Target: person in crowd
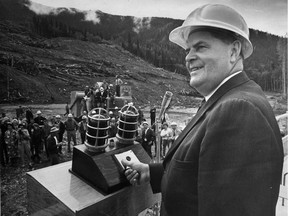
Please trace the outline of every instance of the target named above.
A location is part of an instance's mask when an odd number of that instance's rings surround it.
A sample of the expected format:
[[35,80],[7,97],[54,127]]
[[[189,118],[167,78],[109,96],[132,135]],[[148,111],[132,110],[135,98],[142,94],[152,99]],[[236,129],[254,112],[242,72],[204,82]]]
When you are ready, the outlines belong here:
[[9,158],[7,146],[5,140],[5,133],[8,129],[8,122],[10,121],[9,117],[5,116],[6,117],[2,118],[1,125],[1,138],[0,136],[1,142],[1,164],[4,166],[9,163]]
[[[59,132],[58,130],[58,140],[61,144],[63,141],[63,136],[65,132],[65,124],[62,122],[61,117],[60,115],[56,115],[56,120],[54,125],[57,129],[58,127]],[[60,145],[59,144],[58,149],[59,154],[62,154],[62,145]]]
[[96,96],[97,105],[96,107],[106,108],[107,94],[107,93],[103,87],[101,86],[99,90],[100,91],[96,93],[95,98]]
[[74,118],[79,124],[82,120],[82,117],[85,116],[87,117],[87,121],[88,119],[88,115],[86,111],[84,110],[80,116],[78,117],[74,117]]
[[44,125],[44,121],[46,120],[46,118],[42,116],[42,113],[39,109],[36,113],[37,116],[34,118],[34,123],[36,123],[41,127],[45,126]]
[[93,92],[92,88],[91,88],[88,86],[86,86],[84,92],[85,95],[84,95],[83,99],[85,103],[84,108],[83,110],[87,112],[89,112],[92,108],[92,100]]
[[68,153],[71,153],[71,148],[70,143],[72,138],[74,145],[77,145],[76,136],[76,132],[78,128],[78,124],[75,119],[74,119],[72,114],[70,114],[72,113],[68,114],[68,118],[64,123],[67,133],[67,138],[68,144],[67,142],[68,148]]
[[109,98],[110,102],[110,107],[113,107],[115,104],[115,89],[113,88],[113,84],[109,84],[108,86],[107,93],[107,97]]
[[63,144],[62,143],[58,141],[57,135],[58,133],[58,128],[54,127],[53,126],[50,130],[50,133],[48,137],[47,138],[47,144],[49,155],[50,155],[51,165],[55,165],[60,163],[59,162],[58,147]]
[[16,110],[16,116],[18,120],[21,115],[23,116],[24,114],[24,110],[22,106],[20,104],[19,106]]
[[150,108],[150,114],[151,126],[155,124],[156,116],[156,110],[155,106],[151,105]]
[[103,87],[105,91],[107,91],[109,86],[108,82],[104,79],[102,83],[101,87]]
[[120,97],[120,87],[123,83],[124,82],[120,79],[119,75],[116,75],[115,80],[115,86],[116,90],[115,88],[116,93],[115,91],[116,94],[114,94],[118,97]]
[[14,166],[17,164],[17,160],[19,157],[18,148],[17,143],[18,145],[17,138],[17,131],[14,130],[12,124],[12,122],[7,122],[7,129],[5,133],[5,141],[8,151],[8,156],[10,160],[12,166]]
[[19,124],[18,135],[17,133],[18,145],[18,149],[20,156],[21,162],[21,166],[22,168],[25,167],[25,154],[27,159],[29,168],[31,169],[33,164],[32,163],[32,155],[30,149],[30,140],[31,138],[27,129],[27,123],[25,122],[23,122]]
[[122,160],[123,165],[128,167],[124,173],[131,184],[141,184],[149,181],[154,193],[162,192],[161,215],[180,216],[190,215],[201,216],[217,215],[226,216],[270,216],[275,215],[275,208],[277,203],[280,184],[282,176],[283,158],[283,147],[279,128],[272,109],[265,95],[260,87],[244,73],[244,61],[253,53],[253,46],[249,39],[249,29],[243,17],[236,11],[228,6],[217,4],[208,4],[195,9],[186,19],[181,26],[173,30],[170,34],[169,39],[186,50],[186,66],[190,76],[189,84],[193,87],[204,97],[206,102],[196,114],[173,144],[162,163],[147,164]]
[[79,124],[79,131],[81,139],[81,143],[84,144],[86,138],[87,126],[87,117],[88,116],[84,115],[82,116],[82,120]]
[[109,151],[114,150],[116,146],[115,143],[114,139],[109,139],[108,148],[107,150]]
[[161,141],[161,146],[160,144],[161,150],[160,149],[162,158],[166,158],[165,157],[167,151],[170,147],[171,138],[172,138],[171,130],[168,126],[168,123],[166,122],[165,121],[162,125],[162,129],[160,133]]
[[171,128],[171,146],[172,146],[174,142],[180,134],[181,132],[181,131],[178,127],[176,122],[173,122],[170,124]]
[[24,116],[24,114],[20,114],[18,118],[18,122],[21,123],[24,121],[27,123],[27,120]]
[[110,123],[108,131],[108,135],[111,139],[111,137],[115,137],[117,132],[117,127],[116,120],[113,116],[110,120]]
[[114,118],[114,115],[113,111],[109,111],[108,115],[109,113],[109,117],[110,119]]
[[25,113],[28,124],[30,124],[32,119],[33,120],[34,120],[34,116],[32,112],[31,107],[28,107],[26,111],[26,115]]
[[1,115],[0,120],[0,124],[5,117],[6,117],[6,113],[4,112],[2,112]]
[[32,127],[30,135],[31,137],[31,149],[32,157],[35,163],[41,163],[41,159],[40,155],[41,151],[41,146],[43,145],[44,141],[44,132],[39,126],[37,123],[33,123],[33,129]]
[[153,142],[154,137],[154,133],[153,133],[152,129],[150,129],[147,121],[144,121],[142,124],[143,128],[142,133],[142,141],[141,143],[143,147],[150,157],[152,158],[152,154],[151,150]]
[[[49,119],[45,119],[44,121],[44,125],[41,127],[40,125],[38,126],[42,129],[44,137],[44,146],[47,158],[48,160],[49,158],[49,153],[47,145],[47,139],[50,133],[50,130],[52,126],[48,120]],[[42,145],[41,148],[42,149],[43,149]]]
[[89,94],[90,90],[89,86],[87,86],[89,85],[85,86],[84,93],[85,96]]

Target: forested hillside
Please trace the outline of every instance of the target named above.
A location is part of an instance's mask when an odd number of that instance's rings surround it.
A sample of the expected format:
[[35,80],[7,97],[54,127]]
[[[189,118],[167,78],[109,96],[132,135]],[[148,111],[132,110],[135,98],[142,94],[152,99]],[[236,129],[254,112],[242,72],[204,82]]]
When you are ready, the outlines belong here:
[[[14,2],[13,9],[25,13],[25,23],[33,31],[40,35],[48,38],[63,37],[71,37],[85,41],[89,41],[97,43],[101,41],[111,41],[121,46],[125,49],[158,67],[176,73],[187,75],[184,63],[185,51],[168,41],[169,31],[182,24],[183,20],[178,20],[167,18],[160,18],[150,17],[140,18],[125,16],[117,16],[104,13],[100,11],[95,11],[96,20],[90,21],[85,21],[85,13],[74,9],[58,8],[52,13],[48,15],[38,15],[31,11],[27,11],[30,2],[26,0],[2,0],[1,8],[11,8],[12,1]],[[256,30],[250,29],[250,37],[254,47],[254,52],[252,56],[245,61],[245,69],[248,75],[258,83],[266,91],[270,91],[283,92],[283,80],[282,67],[287,68],[287,64],[283,65],[282,61],[287,55],[287,39]],[[8,9],[5,9],[1,16],[11,19],[19,19],[19,15],[12,17]]]

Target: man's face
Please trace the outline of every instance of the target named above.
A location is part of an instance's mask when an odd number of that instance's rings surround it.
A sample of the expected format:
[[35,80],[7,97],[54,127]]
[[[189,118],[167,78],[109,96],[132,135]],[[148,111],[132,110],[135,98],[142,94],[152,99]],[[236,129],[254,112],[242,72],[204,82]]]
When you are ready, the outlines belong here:
[[198,32],[191,33],[187,41],[188,47],[190,47],[186,50],[187,54],[185,59],[186,61],[186,66],[190,75],[190,85],[196,89],[204,96],[205,96],[212,92],[221,82],[224,79],[229,75],[230,70],[230,66],[231,46],[212,36],[209,32],[201,31],[196,31]]

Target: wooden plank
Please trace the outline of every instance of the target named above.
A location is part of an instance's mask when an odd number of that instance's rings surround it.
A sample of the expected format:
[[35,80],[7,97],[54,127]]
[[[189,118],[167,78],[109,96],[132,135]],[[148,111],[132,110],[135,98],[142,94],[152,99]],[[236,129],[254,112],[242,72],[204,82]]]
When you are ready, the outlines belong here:
[[[27,173],[28,185],[28,194],[29,214],[36,215],[39,211],[47,213],[47,215],[54,215],[51,211],[53,205],[55,208],[55,215],[94,215],[94,214],[101,215],[134,215],[151,206],[155,203],[160,200],[160,194],[153,195],[149,184],[137,187],[129,186],[111,194],[105,195],[95,189],[68,171],[72,166],[71,161],[68,162],[45,168]],[[57,214],[58,210],[61,214]]]
[[57,215],[69,216],[74,215],[72,211],[67,208],[63,203],[56,199],[55,198],[50,192],[37,181],[29,175],[27,175],[27,184],[28,206],[28,211],[30,216],[44,215],[48,216]]

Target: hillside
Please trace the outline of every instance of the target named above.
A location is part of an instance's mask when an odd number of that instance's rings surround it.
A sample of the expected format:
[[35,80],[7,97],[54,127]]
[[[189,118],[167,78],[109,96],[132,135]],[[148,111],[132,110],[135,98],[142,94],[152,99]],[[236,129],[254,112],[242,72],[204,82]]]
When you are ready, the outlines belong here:
[[139,104],[156,103],[160,104],[162,95],[168,90],[174,93],[174,99],[172,103],[182,105],[191,105],[193,98],[179,95],[180,91],[184,89],[191,91],[184,76],[166,71],[162,69],[158,69],[127,51],[121,47],[104,40],[97,43],[69,38],[56,38],[48,39],[31,32],[26,28],[11,21],[0,21],[0,38],[1,42],[0,47],[0,94],[1,102],[8,102],[7,93],[7,88],[9,88],[10,96],[10,102],[49,103],[64,103],[70,100],[70,92],[76,90],[83,90],[86,85],[93,86],[96,82],[105,80],[110,83],[114,82],[115,75],[118,74],[122,76],[123,80],[132,86],[133,98],[135,102]]
[[[187,74],[183,61],[185,56],[184,50],[168,41],[169,31],[178,26],[184,21],[167,18],[117,16],[97,11],[81,11],[71,8],[51,8],[39,4],[32,7],[33,3],[28,0],[0,0],[0,37],[1,41],[0,48],[0,91],[1,102],[64,103],[68,101],[72,90],[81,90],[87,85],[93,85],[98,81],[105,79],[109,82],[113,83],[115,75],[119,74],[131,85],[135,102],[148,104],[150,102],[160,104],[162,95],[168,90],[174,92],[175,104],[193,106],[193,98],[180,95],[196,95],[185,81]],[[283,63],[286,40],[277,36],[250,29],[250,34],[254,49],[254,54],[245,61],[245,70],[250,78],[254,80],[267,92],[283,92]],[[51,11],[44,14],[34,9],[38,6],[41,10]],[[95,19],[87,19],[87,13],[91,16]]]

